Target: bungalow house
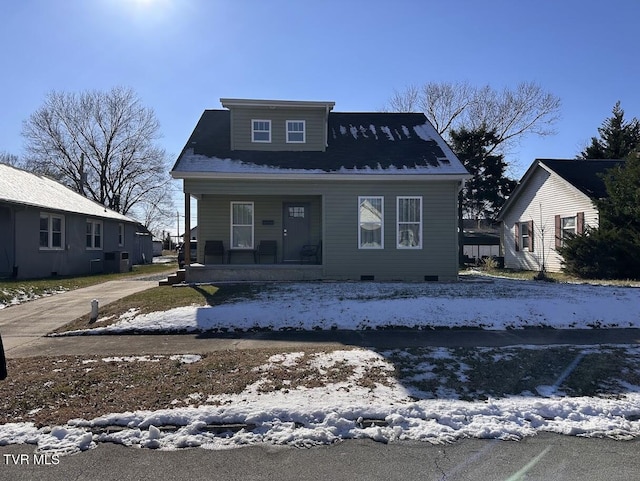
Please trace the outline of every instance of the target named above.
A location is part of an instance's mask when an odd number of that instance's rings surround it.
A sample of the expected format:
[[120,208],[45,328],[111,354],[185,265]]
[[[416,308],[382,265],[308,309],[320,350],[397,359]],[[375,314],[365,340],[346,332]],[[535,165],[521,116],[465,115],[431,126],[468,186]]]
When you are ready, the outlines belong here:
[[34,174],[0,163],[0,277],[36,278],[60,275],[79,275],[99,272],[128,270],[132,264],[152,260],[151,235],[141,224],[126,216],[122,215],[86,198],[49,178]]
[[606,190],[601,175],[609,169],[625,162],[620,160],[536,159],[526,172],[500,211],[498,218],[501,223],[501,238],[505,267],[526,270],[540,270],[544,267],[547,271],[558,272],[562,267],[562,259],[556,249],[561,246],[569,234],[582,234],[587,226],[598,227],[599,223],[598,211],[592,201],[606,196]]
[[458,274],[457,196],[463,182],[470,175],[422,113],[333,113],[334,102],[231,99],[222,98],[222,110],[205,110],[171,171],[172,177],[182,180],[185,197],[185,217],[189,223],[191,197],[197,198],[198,238],[197,263],[186,266],[186,281],[244,279],[457,280]]

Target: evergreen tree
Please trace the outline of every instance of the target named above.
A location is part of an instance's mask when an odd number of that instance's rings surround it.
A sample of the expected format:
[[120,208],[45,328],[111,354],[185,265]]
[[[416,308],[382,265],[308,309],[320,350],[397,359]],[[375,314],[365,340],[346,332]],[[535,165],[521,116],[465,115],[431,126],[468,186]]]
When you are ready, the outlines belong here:
[[599,212],[601,229],[630,229],[640,235],[640,151],[635,151],[627,156],[624,165],[613,168],[607,171],[603,177],[608,197],[594,201]]
[[515,180],[506,177],[505,172],[507,165],[504,160],[504,156],[490,153],[492,147],[496,141],[496,132],[482,125],[479,129],[469,130],[463,127],[457,130],[450,130],[451,147],[473,178],[467,181],[461,194],[462,213],[464,218],[481,219],[493,219],[516,184]]
[[579,158],[586,159],[623,159],[640,145],[640,122],[635,117],[630,121],[625,121],[624,116],[624,111],[620,105],[619,100],[612,109],[612,116],[604,121],[601,127],[598,128],[599,138],[592,137],[591,143],[579,156]]
[[566,241],[564,246],[558,250],[563,257],[565,271],[582,277],[599,278],[640,279],[640,156],[637,150],[628,155],[624,166],[610,169],[603,177],[607,192],[607,198],[595,200],[599,213],[600,224],[598,229],[588,229],[584,235],[574,236]]

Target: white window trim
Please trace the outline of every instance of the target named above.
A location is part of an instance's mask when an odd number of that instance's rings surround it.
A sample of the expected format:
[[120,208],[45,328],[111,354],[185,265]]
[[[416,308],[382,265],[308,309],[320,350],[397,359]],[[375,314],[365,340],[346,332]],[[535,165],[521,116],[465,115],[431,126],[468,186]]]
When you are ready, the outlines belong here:
[[[251,250],[255,248],[255,209],[254,202],[250,201],[231,201],[230,206],[230,249],[242,249]],[[233,209],[234,205],[244,205],[246,204],[251,205],[252,212],[251,235],[251,247],[238,247],[234,246],[233,239],[233,226],[246,226],[249,224],[233,224]]]
[[[87,219],[86,224],[91,224],[91,246],[86,246],[86,237],[87,233],[85,231],[85,244],[86,250],[91,250],[96,251],[103,250],[104,244],[104,226],[102,220],[98,220]],[[99,247],[95,247],[96,233],[96,225],[100,225],[100,238],[101,242]]]
[[118,246],[120,247],[124,247],[125,243],[125,228],[123,223],[119,223],[118,226]]
[[[299,144],[306,143],[306,120],[286,120],[286,143],[297,143]],[[302,123],[302,141],[294,140],[289,140],[289,133],[301,133],[298,131],[291,131],[289,128],[289,123]]]
[[[384,249],[384,196],[359,196],[357,210],[358,208],[358,221],[357,225],[358,233],[358,249],[367,250],[377,250]],[[360,215],[362,202],[366,199],[379,199],[381,202],[381,220],[380,224],[381,228],[381,246],[363,246],[361,236],[361,220]]]
[[[529,232],[529,221],[525,221],[523,222],[519,222],[519,247],[521,252],[532,252],[531,245],[531,232]],[[527,232],[526,236],[523,232],[523,226],[526,227]],[[527,246],[524,246],[524,241],[525,237],[527,240]]]
[[[423,248],[423,196],[396,196],[396,248],[400,249],[419,250]],[[414,246],[406,246],[400,245],[400,224],[414,224],[417,222],[400,222],[399,207],[401,201],[406,199],[418,199],[420,203],[419,237],[419,241],[418,245]]]
[[[251,119],[251,139],[253,143],[271,143],[272,135],[272,124],[271,120],[265,119]],[[264,122],[268,124],[269,128],[268,133],[269,135],[268,140],[255,140],[255,132],[267,132],[264,130],[255,130],[255,122]]]
[[[48,242],[46,247],[42,246],[39,246],[39,250],[65,250],[65,217],[62,215],[46,213],[40,213],[39,219],[47,218],[48,224]],[[61,219],[61,246],[53,246],[53,238],[52,219]],[[40,230],[39,228],[38,235],[38,244],[39,242],[39,238]]]

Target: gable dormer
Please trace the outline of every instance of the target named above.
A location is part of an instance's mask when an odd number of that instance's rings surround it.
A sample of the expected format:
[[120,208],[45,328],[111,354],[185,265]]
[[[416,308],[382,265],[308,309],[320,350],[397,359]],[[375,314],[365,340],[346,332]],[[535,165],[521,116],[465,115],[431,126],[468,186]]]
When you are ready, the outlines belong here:
[[221,105],[230,110],[230,145],[232,150],[287,151],[325,151],[327,144],[327,133],[328,115],[336,103],[328,101],[302,101],[237,99],[221,98]]

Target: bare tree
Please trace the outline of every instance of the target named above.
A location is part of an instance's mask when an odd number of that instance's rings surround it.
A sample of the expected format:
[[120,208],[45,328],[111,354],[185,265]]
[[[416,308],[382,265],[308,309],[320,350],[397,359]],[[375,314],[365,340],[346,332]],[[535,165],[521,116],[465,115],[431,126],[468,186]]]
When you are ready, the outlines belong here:
[[0,163],[3,164],[10,165],[16,167],[20,167],[21,163],[19,157],[15,155],[5,151],[1,151],[3,152],[0,152]]
[[162,238],[161,233],[166,227],[174,222],[176,212],[173,199],[174,187],[172,179],[168,175],[162,189],[157,189],[148,193],[143,200],[136,205],[133,209],[133,215],[151,232],[158,238]]
[[44,104],[24,122],[22,134],[26,141],[27,165],[31,170],[51,175],[83,195],[124,214],[128,214],[134,207],[166,189],[166,152],[155,143],[159,137],[159,124],[152,109],[144,107],[132,88],[116,87],[106,92],[98,91],[86,91],[81,93],[51,92],[46,98]]
[[489,148],[488,153],[506,152],[522,137],[529,134],[545,136],[555,133],[553,126],[559,118],[559,114],[561,103],[559,98],[543,90],[538,84],[531,82],[520,83],[515,89],[504,88],[500,92],[489,86],[475,87],[467,83],[441,82],[443,83],[428,83],[419,88],[411,85],[401,92],[396,91],[388,101],[385,110],[400,112],[423,111],[438,132],[449,140],[449,131],[464,129],[471,131],[484,129],[494,131],[496,135],[495,143]]

